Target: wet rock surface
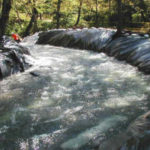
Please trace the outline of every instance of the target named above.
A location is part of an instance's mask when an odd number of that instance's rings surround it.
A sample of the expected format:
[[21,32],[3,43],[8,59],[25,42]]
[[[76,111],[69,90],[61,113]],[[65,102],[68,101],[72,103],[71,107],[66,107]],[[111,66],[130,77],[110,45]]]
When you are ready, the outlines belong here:
[[115,136],[114,136],[108,140],[108,141],[101,144],[99,144],[99,148],[94,149],[96,150],[105,150],[109,149],[110,144],[111,146],[110,150],[149,150],[150,148],[150,142],[149,144],[150,138],[150,111],[148,111],[148,112],[140,116],[131,123],[125,132],[123,132]]
[[6,77],[10,75],[18,72],[22,72],[27,68],[30,66],[25,60],[25,55],[29,55],[29,52],[27,48],[23,46],[22,46],[18,43],[17,43],[9,38],[8,37],[4,37],[4,46],[0,46],[0,80],[1,80]]
[[101,52],[103,52],[110,56],[116,57],[117,59],[126,61],[127,62],[134,66],[137,66],[139,70],[140,70],[145,73],[148,74],[150,73],[150,39],[148,35],[143,35],[136,33],[131,33],[125,32],[119,37],[115,37],[116,30],[100,28],[92,28],[88,29],[86,28],[84,29],[66,29],[68,30],[62,29],[58,30],[56,29],[45,32],[43,32],[39,34],[39,38],[37,42],[37,44],[48,44],[58,46],[68,47],[73,48],[91,50]]
[[128,139],[120,149],[129,150],[137,150],[135,149],[142,150],[149,150],[150,148],[150,142],[149,144],[150,138],[150,111],[146,113],[145,114],[140,116],[134,121],[132,122],[127,131],[127,133],[130,138],[128,138]]

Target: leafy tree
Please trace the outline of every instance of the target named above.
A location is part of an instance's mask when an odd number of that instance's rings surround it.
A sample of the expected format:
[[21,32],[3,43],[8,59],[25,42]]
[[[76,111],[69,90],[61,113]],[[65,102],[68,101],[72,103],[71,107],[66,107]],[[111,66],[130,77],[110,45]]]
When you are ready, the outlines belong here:
[[[32,28],[33,32],[36,32],[38,27],[37,26],[38,10],[37,12],[36,5],[36,0],[33,0],[32,7],[32,14],[29,24],[26,29],[24,33],[24,36],[26,36],[30,34]],[[28,2],[31,3],[31,1]]]
[[56,26],[58,30],[60,27],[60,19],[61,15],[60,12],[62,0],[58,0],[57,5],[56,18],[56,22],[57,26]]
[[122,31],[122,1],[121,0],[117,0],[117,9],[118,15],[117,19],[118,17],[117,30],[117,34],[120,35]]
[[[1,24],[0,34],[4,34],[3,32],[9,34],[12,32],[16,32],[20,34],[25,36],[33,33],[39,30],[45,30],[53,28],[66,28],[75,26],[82,27],[89,27],[93,26],[98,27],[102,26],[103,27],[117,27],[119,33],[124,28],[132,27],[133,28],[137,28],[147,25],[145,29],[147,28],[150,21],[150,0],[20,0],[13,0],[13,4],[11,0],[0,0],[0,6],[1,18],[6,18],[7,22],[3,20],[4,23]],[[2,14],[3,2],[9,2],[9,5],[12,7],[9,17],[4,17]],[[2,24],[7,24],[3,26]],[[9,22],[8,23],[8,18],[9,18]]]
[[76,26],[79,24],[81,13],[83,2],[83,0],[79,0],[78,15],[75,25]]

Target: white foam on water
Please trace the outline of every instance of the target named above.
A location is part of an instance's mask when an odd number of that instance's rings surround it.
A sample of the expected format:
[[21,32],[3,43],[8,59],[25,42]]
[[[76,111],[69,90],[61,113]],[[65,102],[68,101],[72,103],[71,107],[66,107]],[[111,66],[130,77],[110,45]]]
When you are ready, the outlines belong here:
[[[139,74],[135,68],[123,62],[119,62],[109,57],[102,53],[94,53],[87,51],[82,51],[68,48],[58,47],[47,45],[36,45],[35,43],[39,35],[35,34],[22,42],[22,44],[27,46],[32,54],[33,58],[28,58],[33,66],[29,69],[22,73],[15,74],[7,78],[0,82],[0,100],[5,107],[10,109],[4,109],[1,107],[5,114],[1,118],[0,123],[2,124],[1,129],[8,121],[8,128],[15,125],[20,130],[22,130],[22,126],[18,122],[28,123],[26,128],[38,128],[38,134],[35,129],[35,135],[31,131],[31,139],[33,142],[34,147],[40,147],[40,139],[44,142],[46,139],[48,146],[60,146],[64,149],[80,149],[83,145],[88,147],[89,141],[100,135],[105,134],[105,132],[109,132],[109,129],[114,127],[118,132],[125,127],[119,125],[129,117],[134,119],[137,113],[149,109],[149,101],[147,97],[150,90],[149,81],[149,77]],[[28,140],[31,140],[27,137],[27,141],[22,142],[23,138],[21,133],[17,132],[16,138],[20,137],[19,139],[23,149],[24,145],[29,145]],[[4,130],[8,136],[10,134],[11,130]],[[45,133],[47,138],[41,138]],[[105,40],[107,33],[103,35]],[[77,135],[73,139],[72,135]],[[7,118],[6,114],[10,114]],[[21,116],[25,114],[25,118]],[[20,104],[17,107],[16,104]]]

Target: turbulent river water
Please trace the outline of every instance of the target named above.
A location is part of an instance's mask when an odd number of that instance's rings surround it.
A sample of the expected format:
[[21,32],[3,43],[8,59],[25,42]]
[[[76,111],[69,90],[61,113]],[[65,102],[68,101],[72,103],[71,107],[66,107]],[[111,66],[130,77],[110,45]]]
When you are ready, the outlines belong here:
[[150,77],[144,75],[131,66],[123,62],[120,62],[102,53],[95,53],[90,51],[65,48],[46,45],[38,45],[34,44],[37,38],[37,34],[27,38],[20,44],[27,46],[29,49],[34,59],[28,58],[33,65],[32,67],[23,73],[18,73],[7,78],[0,82],[0,150],[84,150],[94,150],[97,145],[105,143],[115,135],[125,131],[131,122],[140,115],[149,110],[150,106],[149,95],[150,97]]

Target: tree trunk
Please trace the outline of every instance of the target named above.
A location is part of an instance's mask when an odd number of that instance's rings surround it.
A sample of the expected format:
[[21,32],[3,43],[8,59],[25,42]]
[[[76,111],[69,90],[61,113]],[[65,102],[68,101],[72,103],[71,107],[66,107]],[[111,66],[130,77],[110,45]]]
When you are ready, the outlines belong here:
[[16,5],[15,3],[15,8],[14,8],[16,12],[17,17],[20,28],[22,29],[21,21],[18,10]]
[[62,0],[58,0],[57,5],[56,19],[56,26],[58,30],[60,27],[60,11]]
[[30,22],[25,31],[23,37],[24,35],[24,37],[29,35],[33,26],[34,23],[34,26],[33,31],[35,32],[37,29],[37,24],[38,12],[36,8],[34,7],[32,11],[32,16]]
[[2,5],[2,1],[0,0],[0,10],[1,12]]
[[126,0],[124,0],[124,5],[126,5]]
[[117,0],[117,8],[118,16],[117,29],[117,35],[120,35],[122,31],[122,27],[123,29],[122,24],[122,4],[121,0]]
[[145,12],[141,11],[141,15],[142,21],[146,22],[146,16],[145,18],[144,13]]
[[9,15],[11,8],[13,0],[3,0],[2,9],[2,11],[0,21],[0,41],[4,40],[3,39],[3,36],[5,33],[6,28],[8,20],[9,20]]
[[42,19],[42,14],[40,12],[39,17],[41,21]]
[[80,2],[78,10],[78,15],[77,20],[74,26],[77,26],[79,24],[81,13],[82,8],[83,0],[80,0]]
[[111,6],[112,8],[111,4],[111,0],[108,0],[108,7],[109,11],[108,16],[108,22],[110,26],[111,24],[110,20],[111,16]]
[[95,23],[96,27],[98,27],[98,0],[96,0],[96,10]]
[[109,13],[111,10],[111,0],[108,0],[109,6]]

